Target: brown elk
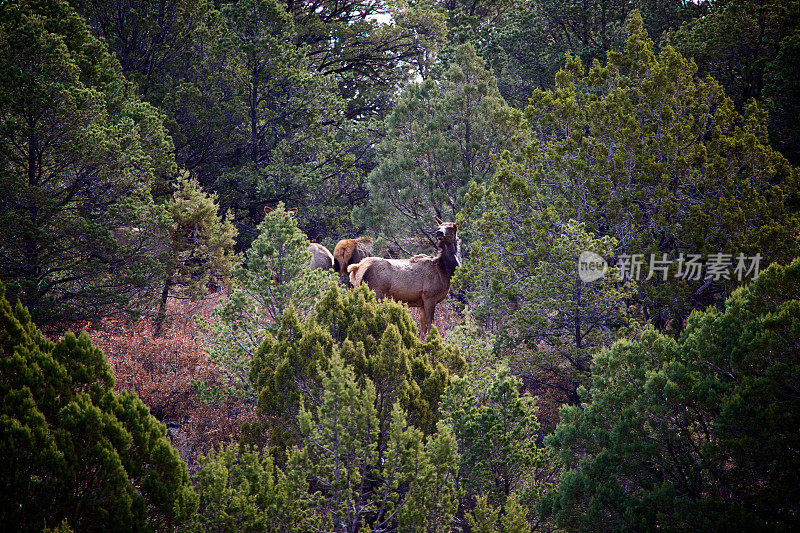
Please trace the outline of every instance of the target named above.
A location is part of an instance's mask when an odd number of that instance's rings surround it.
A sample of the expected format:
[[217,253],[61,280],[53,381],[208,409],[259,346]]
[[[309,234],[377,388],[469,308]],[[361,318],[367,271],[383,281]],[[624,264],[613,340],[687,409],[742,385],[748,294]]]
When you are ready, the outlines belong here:
[[324,246],[320,244],[312,242],[309,245],[308,249],[312,255],[310,266],[311,269],[334,269],[334,258],[330,251]]
[[355,239],[346,239],[340,240],[334,248],[333,257],[333,269],[342,276],[347,282],[347,268],[351,265],[355,264],[372,255],[373,247],[373,240],[368,237],[359,237]]
[[438,227],[435,233],[438,251],[437,256],[417,255],[409,259],[387,259],[376,257],[369,257],[347,268],[351,283],[355,286],[365,283],[374,291],[379,299],[387,297],[406,303],[411,307],[420,307],[422,312],[420,328],[420,336],[424,338],[428,333],[433,320],[436,305],[446,297],[450,288],[450,280],[456,268],[461,265],[460,248],[460,240],[457,236],[457,227],[455,223],[449,222],[445,223],[437,218]]

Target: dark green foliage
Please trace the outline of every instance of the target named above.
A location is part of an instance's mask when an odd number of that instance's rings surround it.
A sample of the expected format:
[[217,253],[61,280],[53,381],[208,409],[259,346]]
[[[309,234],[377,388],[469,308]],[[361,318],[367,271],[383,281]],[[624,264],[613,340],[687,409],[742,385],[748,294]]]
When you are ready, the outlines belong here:
[[[535,217],[518,221],[517,240],[511,243],[478,241],[472,243],[470,260],[457,274],[457,284],[471,288],[467,294],[480,303],[476,310],[479,318],[498,331],[497,348],[511,350],[515,371],[536,383],[559,391],[568,402],[578,404],[577,388],[586,382],[593,355],[601,348],[609,346],[619,335],[619,330],[632,322],[626,299],[635,293],[635,283],[618,283],[614,278],[614,269],[609,270],[605,277],[586,283],[578,276],[578,258],[583,251],[591,251],[602,257],[611,257],[617,241],[608,236],[598,238],[585,231],[585,225],[569,221],[555,235],[537,223]],[[486,212],[475,224],[479,235],[495,234],[500,240],[508,237],[497,234],[497,211]],[[511,249],[514,253],[504,258],[499,269],[497,258],[499,248]],[[522,345],[530,352],[515,353],[513,349]]]
[[448,531],[457,505],[455,479],[458,459],[455,440],[448,427],[440,424],[435,435],[425,439],[422,431],[408,424],[402,409],[396,404],[392,407],[386,443],[380,444],[381,433],[376,401],[376,389],[369,378],[358,379],[350,367],[335,353],[318,376],[321,383],[316,406],[308,410],[301,404],[295,426],[298,446],[288,450],[285,467],[275,468],[272,459],[244,449],[237,454],[232,446],[204,458],[198,480],[201,504],[195,529],[207,531],[256,528],[267,531],[355,531],[366,526],[383,531]]
[[607,52],[624,47],[625,35],[625,22],[633,9],[639,9],[648,32],[658,43],[663,32],[702,14],[705,9],[703,2],[685,2],[678,0],[638,0],[634,2],[619,0],[604,0],[588,3],[577,0],[530,0],[525,2],[513,3],[503,15],[499,23],[484,26],[477,39],[480,52],[494,70],[501,93],[512,104],[523,108],[534,89],[552,88],[555,74],[563,67],[566,53],[578,57],[587,68],[595,60],[605,61]]
[[559,451],[565,464],[573,468],[562,477],[558,490],[547,498],[544,508],[556,517],[560,526],[568,529],[615,530],[792,530],[800,525],[797,503],[800,493],[795,479],[800,465],[800,434],[796,431],[800,420],[798,341],[800,334],[800,259],[787,267],[772,265],[751,285],[737,290],[727,301],[724,311],[693,312],[684,331],[677,341],[650,329],[635,341],[620,341],[597,357],[592,373],[593,388],[584,394],[585,404],[562,409],[562,420],[549,443]]
[[373,228],[407,251],[411,249],[406,240],[410,237],[424,238],[427,243],[434,244],[434,215],[451,222],[462,207],[464,194],[471,182],[483,182],[494,173],[496,160],[494,155],[514,146],[522,121],[521,113],[507,106],[497,89],[495,80],[470,43],[456,48],[446,71],[436,78],[408,85],[386,121],[387,135],[379,147],[380,162],[369,176],[367,183],[371,201],[355,212],[355,217],[365,220]]
[[196,504],[196,496],[189,482],[186,468],[167,439],[165,427],[151,416],[147,407],[132,393],[113,393],[114,378],[102,352],[94,347],[86,333],[77,337],[70,333],[56,343],[49,342],[33,324],[27,310],[20,305],[13,309],[4,297],[4,287],[0,285],[0,451],[3,459],[0,469],[0,490],[3,495],[0,517],[4,527],[19,531],[34,531],[63,522],[77,531],[148,531],[172,528],[188,517]]
[[774,147],[781,152],[795,165],[800,164],[800,72],[797,61],[800,51],[800,5],[797,1],[781,0],[717,0],[709,3],[709,14],[686,23],[666,36],[665,41],[696,62],[700,73],[714,76],[725,88],[726,92],[739,110],[744,110],[751,98],[755,98],[770,114],[767,122]]
[[163,277],[159,228],[165,221],[165,214],[153,204],[151,191],[162,178],[175,170],[171,144],[159,112],[133,95],[116,61],[102,42],[91,36],[85,22],[64,2],[57,0],[34,0],[0,5],[0,185],[0,270],[12,297],[19,297],[42,326],[58,320],[91,319],[119,310],[139,310],[150,301],[151,282]]
[[194,65],[209,33],[217,21],[217,15],[212,1],[202,0],[70,0],[73,6],[88,22],[94,34],[103,39],[116,57],[127,77],[137,83],[144,96],[155,105],[161,105],[170,77],[181,78]]
[[453,429],[461,458],[459,469],[459,486],[464,492],[464,507],[471,508],[475,500],[487,499],[490,505],[501,505],[509,497],[515,494],[521,495],[529,502],[537,497],[547,484],[536,476],[536,469],[544,466],[547,460],[547,452],[537,445],[539,425],[536,415],[535,399],[519,393],[519,381],[508,374],[508,370],[500,370],[493,374],[489,388],[473,389],[468,379],[456,378],[445,393],[442,403],[443,418]]
[[287,311],[275,338],[267,337],[256,353],[250,377],[259,393],[258,410],[269,422],[272,442],[282,450],[296,440],[292,435],[297,433],[295,421],[302,401],[308,406],[317,405],[321,383],[317,369],[326,370],[333,353],[338,353],[345,363],[352,366],[359,382],[369,378],[374,384],[376,392],[375,404],[380,422],[379,447],[385,446],[393,403],[399,403],[412,424],[430,435],[436,428],[440,396],[450,381],[451,373],[462,373],[466,365],[455,349],[446,346],[435,331],[423,342],[419,340],[414,321],[402,305],[390,301],[378,303],[373,293],[365,286],[349,292],[332,285],[312,314],[301,324],[293,312]]
[[[301,224],[315,240],[342,232],[350,223],[350,208],[365,197],[359,183],[370,166],[374,130],[349,120],[339,90],[346,92],[351,102],[368,94],[381,98],[383,108],[400,81],[408,78],[408,68],[382,63],[387,57],[364,56],[352,42],[344,47],[383,72],[396,69],[404,75],[376,92],[366,85],[375,77],[375,69],[354,88],[336,84],[339,76],[362,76],[346,49],[320,50],[306,47],[298,31],[320,32],[320,25],[296,26],[292,15],[299,15],[298,21],[318,17],[343,17],[354,24],[335,30],[336,37],[349,40],[351,35],[370,39],[372,45],[417,49],[417,42],[409,36],[394,41],[381,26],[368,20],[355,23],[356,16],[336,5],[331,13],[299,14],[305,6],[272,0],[241,0],[214,7],[213,2],[165,2],[161,0],[113,1],[74,0],[81,13],[89,19],[95,34],[108,40],[122,62],[125,73],[138,82],[141,96],[164,110],[174,143],[176,161],[194,174],[205,189],[218,191],[222,206],[232,214],[240,235],[239,250],[245,249],[255,237],[264,208],[282,201],[292,207],[300,207]],[[317,43],[324,48],[331,44],[327,36]]]
[[297,32],[296,43],[306,48],[310,69],[323,75],[332,77],[340,97],[347,102],[347,117],[361,121],[375,117],[382,118],[389,112],[398,89],[415,74],[426,75],[444,38],[445,26],[442,15],[424,3],[375,2],[370,0],[297,0],[284,2],[286,9],[293,17]]
[[222,14],[225,29],[220,52],[230,56],[229,66],[237,124],[234,134],[234,152],[228,155],[227,168],[219,175],[218,184],[225,204],[232,207],[246,245],[256,236],[255,227],[260,220],[264,206],[274,206],[279,200],[292,207],[300,207],[302,216],[311,218],[318,213],[305,211],[304,206],[317,203],[312,200],[319,194],[328,201],[349,187],[344,184],[351,169],[352,157],[340,143],[353,142],[336,135],[343,126],[342,103],[333,92],[331,80],[313,73],[309,68],[305,50],[294,45],[295,31],[292,17],[277,0],[241,0],[223,7]]
[[[762,264],[791,258],[797,250],[799,222],[797,209],[800,173],[768,145],[763,111],[752,105],[744,118],[736,113],[717,81],[697,78],[693,64],[669,47],[657,57],[638,16],[634,14],[629,25],[629,37],[624,53],[611,52],[606,68],[597,63],[586,73],[579,60],[572,58],[556,78],[556,89],[549,91],[536,90],[526,111],[533,139],[525,149],[527,164],[504,163],[490,184],[472,189],[459,220],[465,225],[473,224],[472,256],[479,261],[470,267],[481,276],[472,281],[481,293],[480,303],[488,308],[513,314],[518,306],[528,306],[528,294],[514,291],[535,278],[539,257],[531,257],[531,250],[550,247],[572,219],[585,223],[585,230],[601,237],[614,237],[615,254],[641,254],[647,261],[651,254],[673,260],[666,281],[659,274],[646,281],[646,267],[634,301],[655,327],[680,329],[689,311],[719,301],[741,282],[733,272],[738,255],[763,257]],[[680,254],[731,253],[729,278],[707,279],[705,270],[696,280],[675,277]],[[502,320],[503,314],[494,313],[492,320]]]
[[217,196],[207,194],[185,170],[179,176],[176,190],[165,206],[173,221],[169,232],[170,256],[167,267],[167,275],[161,294],[160,304],[155,326],[155,337],[160,334],[161,327],[166,317],[166,303],[171,291],[176,291],[181,296],[196,300],[213,288],[229,287],[231,272],[239,259],[233,251],[236,234],[230,215],[224,218],[218,213]]

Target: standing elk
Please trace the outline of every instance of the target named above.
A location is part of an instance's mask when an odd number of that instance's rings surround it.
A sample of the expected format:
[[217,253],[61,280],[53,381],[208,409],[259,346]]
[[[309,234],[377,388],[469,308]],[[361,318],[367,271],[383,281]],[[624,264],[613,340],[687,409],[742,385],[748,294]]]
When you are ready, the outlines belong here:
[[417,255],[409,259],[387,259],[376,257],[367,257],[360,262],[347,267],[351,283],[355,286],[365,283],[375,292],[378,299],[389,298],[406,303],[411,307],[420,307],[422,311],[420,330],[420,336],[424,338],[428,333],[433,320],[436,305],[446,297],[450,288],[450,280],[456,268],[461,265],[460,240],[457,236],[457,227],[455,223],[442,221],[437,217],[438,228],[435,233],[438,251],[436,256]]
[[312,255],[310,266],[312,270],[317,268],[325,270],[326,269],[334,269],[334,257],[326,247],[318,243],[311,242],[308,248]]

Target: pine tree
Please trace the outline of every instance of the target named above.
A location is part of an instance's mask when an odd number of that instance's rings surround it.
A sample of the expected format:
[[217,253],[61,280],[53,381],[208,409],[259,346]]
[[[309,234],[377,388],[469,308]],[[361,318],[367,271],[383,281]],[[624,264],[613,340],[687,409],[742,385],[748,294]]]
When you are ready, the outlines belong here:
[[368,377],[358,377],[336,352],[320,375],[319,402],[307,409],[302,402],[297,415],[297,445],[288,450],[285,464],[277,469],[267,455],[259,456],[246,448],[238,451],[232,446],[203,458],[198,487],[201,504],[197,522],[202,530],[257,528],[269,531],[354,531],[367,529],[389,531],[448,531],[457,503],[454,484],[458,461],[455,440],[446,426],[440,425],[436,434],[425,440],[422,431],[407,422],[403,409],[396,402],[393,406],[386,445],[380,445],[380,424],[376,403],[376,388]]
[[308,492],[309,486],[304,473],[299,470],[293,470],[287,475],[279,469],[274,468],[271,457],[244,446],[231,443],[217,451],[213,450],[200,458],[200,469],[196,481],[200,508],[187,529],[191,531],[303,531],[313,527],[316,521],[310,514],[308,501],[315,499]]
[[797,357],[797,340],[800,336],[800,258],[785,268],[774,263],[751,285],[738,289],[727,301],[723,312],[715,309],[693,313],[678,340],[650,329],[637,340],[622,340],[596,357],[592,372],[593,388],[582,391],[583,405],[564,407],[556,433],[548,440],[569,470],[562,476],[557,490],[546,498],[543,509],[555,516],[558,526],[568,529],[619,530],[757,530],[794,529],[799,523],[795,503],[800,495],[794,474],[800,467],[798,424],[800,405],[796,391],[800,368]]
[[575,56],[587,67],[595,60],[605,62],[608,52],[621,48],[625,41],[625,23],[634,8],[640,10],[644,26],[658,45],[664,32],[701,16],[708,11],[707,2],[683,2],[679,0],[639,0],[632,2],[621,0],[604,0],[590,4],[574,0],[532,0],[527,2],[511,3],[497,20],[483,26],[477,31],[476,47],[495,73],[501,93],[514,107],[525,108],[534,89],[553,89],[555,75],[564,65],[566,53]]
[[800,6],[795,2],[779,1],[718,0],[711,2],[706,16],[696,18],[666,35],[665,41],[696,62],[700,75],[711,75],[722,84],[738,110],[744,110],[752,98],[770,113],[766,121],[773,146],[795,165],[800,163],[800,79],[796,58],[800,52]]
[[480,497],[486,498],[491,505],[501,505],[512,493],[529,491],[528,498],[534,497],[545,488],[546,484],[536,478],[536,469],[544,466],[548,456],[546,451],[536,444],[539,425],[536,415],[535,399],[519,393],[519,381],[501,367],[494,376],[488,389],[471,392],[469,383],[463,378],[454,378],[442,401],[443,419],[452,426],[461,459],[459,467],[459,485],[465,493],[462,501],[468,505]]
[[402,407],[410,423],[429,435],[436,430],[440,397],[453,375],[463,372],[466,363],[456,350],[445,345],[434,331],[424,343],[419,340],[413,319],[402,305],[391,301],[377,302],[373,293],[365,286],[350,292],[332,285],[312,313],[301,323],[294,312],[287,312],[275,337],[267,337],[258,349],[252,368],[251,378],[259,395],[258,412],[268,419],[271,444],[277,446],[279,455],[283,454],[296,439],[297,430],[295,420],[301,404],[311,407],[318,404],[321,385],[319,370],[325,371],[335,352],[354,369],[356,379],[363,385],[368,379],[375,387],[375,404],[380,424],[379,448],[384,449],[388,438],[392,407],[397,402]]
[[150,415],[148,408],[133,393],[113,393],[114,377],[102,351],[92,345],[88,335],[68,333],[56,343],[48,341],[32,322],[29,312],[19,303],[14,310],[5,298],[4,286],[0,284],[0,449],[3,459],[0,469],[0,488],[4,496],[0,508],[0,520],[5,527],[20,531],[40,531],[45,527],[59,524],[77,531],[148,531],[174,528],[192,514],[197,503],[186,469],[166,437],[166,428]]
[[142,311],[152,303],[152,286],[163,281],[163,229],[169,218],[153,201],[152,192],[165,176],[175,172],[172,144],[159,112],[133,95],[116,61],[103,42],[91,36],[85,22],[62,0],[28,0],[0,5],[0,171],[0,268],[11,298],[19,298],[42,326],[64,321],[96,318],[123,311]]
[[501,510],[489,504],[488,500],[486,495],[479,495],[477,499],[477,504],[472,512],[467,515],[467,520],[472,531],[476,533],[491,533],[497,531],[497,524]]
[[159,309],[156,320],[155,335],[159,336],[166,314],[165,309],[168,296],[172,290],[180,289],[190,298],[195,300],[203,295],[212,287],[227,287],[230,283],[230,274],[238,259],[233,250],[236,234],[230,215],[223,219],[218,213],[217,194],[209,195],[203,191],[197,181],[184,171],[178,177],[177,189],[167,204],[167,209],[173,221],[170,232],[171,255],[166,280],[162,289]]
[[211,401],[218,399],[220,394],[236,394],[255,401],[255,394],[248,379],[252,363],[259,345],[277,335],[287,309],[292,317],[299,313],[302,318],[311,312],[316,301],[322,297],[326,288],[336,280],[333,272],[309,268],[311,255],[308,249],[309,241],[299,228],[292,212],[287,212],[281,203],[277,208],[267,214],[259,227],[260,234],[246,253],[243,263],[233,270],[233,286],[229,300],[215,309],[209,319],[195,318],[206,340],[209,354],[227,372],[228,386],[224,390],[210,389],[203,383],[197,384],[200,391]]
[[[529,252],[550,243],[572,219],[585,224],[585,230],[599,238],[612,237],[615,257],[640,255],[644,261],[667,259],[669,270],[650,277],[644,268],[634,300],[643,314],[659,328],[679,331],[691,310],[722,301],[742,281],[734,271],[739,256],[749,258],[760,254],[763,264],[790,259],[796,251],[800,222],[796,206],[800,193],[800,172],[769,146],[763,112],[754,104],[743,117],[737,113],[717,81],[698,78],[694,64],[668,46],[657,56],[638,14],[633,14],[628,25],[628,38],[624,51],[610,53],[605,67],[596,61],[587,72],[574,56],[557,76],[555,90],[535,90],[526,111],[532,139],[525,149],[526,164],[504,161],[492,181],[485,187],[475,185],[458,220],[474,232],[470,256],[484,257],[474,266],[486,293],[479,302],[513,309],[517,304],[517,286],[525,285],[540,257]],[[678,277],[678,266],[692,253],[707,261],[714,253],[730,262],[726,274],[701,273]]]
[[367,179],[371,203],[357,211],[356,217],[363,219],[397,244],[410,237],[426,237],[429,243],[435,243],[431,222],[435,216],[452,221],[462,206],[463,195],[472,181],[484,182],[495,170],[493,155],[513,146],[513,137],[519,133],[521,114],[507,106],[497,90],[496,81],[471,45],[457,47],[447,70],[438,78],[408,85],[387,121],[387,136],[379,148],[380,162]]
[[348,203],[347,194],[353,190],[355,154],[349,151],[361,152],[364,134],[344,119],[344,102],[335,94],[335,86],[330,78],[316,73],[309,67],[308,49],[296,46],[297,31],[287,3],[274,0],[239,0],[225,5],[221,11],[225,29],[219,51],[227,61],[226,67],[232,86],[219,89],[232,92],[236,125],[231,153],[227,157],[227,166],[219,175],[217,182],[224,205],[232,209],[239,225],[242,241],[246,246],[259,234],[255,227],[265,206],[272,206],[279,202],[302,208],[298,216],[304,221],[304,228],[327,224],[324,210],[319,205]]

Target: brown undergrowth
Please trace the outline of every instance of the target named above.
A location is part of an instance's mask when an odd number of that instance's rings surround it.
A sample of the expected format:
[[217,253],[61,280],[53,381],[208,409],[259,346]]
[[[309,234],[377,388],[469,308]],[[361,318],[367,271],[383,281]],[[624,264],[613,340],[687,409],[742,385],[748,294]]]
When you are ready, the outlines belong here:
[[211,295],[196,303],[170,298],[167,305],[169,320],[160,338],[153,338],[153,325],[151,320],[145,319],[132,323],[117,319],[108,319],[99,323],[89,324],[86,328],[95,343],[104,350],[116,378],[115,391],[134,391],[149,407],[153,415],[166,424],[173,443],[182,458],[189,466],[191,471],[195,470],[198,456],[225,442],[238,439],[241,423],[255,420],[255,407],[233,399],[218,406],[208,406],[198,400],[192,386],[192,380],[205,380],[213,383],[219,380],[221,373],[203,350],[200,341],[195,339],[197,329],[192,317],[197,314],[207,316],[220,301],[220,295]]

